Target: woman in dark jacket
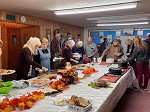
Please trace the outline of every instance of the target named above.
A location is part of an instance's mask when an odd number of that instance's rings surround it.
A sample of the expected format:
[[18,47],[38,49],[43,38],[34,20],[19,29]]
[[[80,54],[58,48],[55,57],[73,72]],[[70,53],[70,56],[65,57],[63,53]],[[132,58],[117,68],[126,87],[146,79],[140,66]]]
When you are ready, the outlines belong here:
[[80,63],[79,62],[73,58],[73,55],[72,48],[75,44],[73,40],[68,40],[64,49],[62,53],[63,58],[64,58],[61,62],[61,66],[64,67],[65,66],[66,62],[69,62],[73,65]]
[[[136,65],[138,77],[138,82],[141,89],[146,90],[147,90],[147,88],[149,77],[149,52],[148,45],[139,37],[135,37],[134,40],[134,45],[135,47],[131,56],[132,57],[130,57],[126,60],[131,61],[135,59],[136,59]],[[144,77],[144,81],[143,79]]]
[[25,45],[24,44],[22,51],[21,49],[19,60],[16,71],[17,77],[18,80],[22,79],[26,79],[25,80],[32,76],[32,66],[36,67],[34,68],[39,68],[43,70],[44,71],[46,71],[46,68],[43,67],[37,63],[33,61],[33,55],[36,53],[37,49],[41,44],[40,40],[38,39],[40,38],[34,37],[35,38],[31,37]]
[[[127,48],[126,55],[127,57],[131,57],[132,54],[134,49],[134,41],[131,39],[127,38],[125,41],[126,45],[127,43]],[[134,60],[130,61],[129,62],[130,66],[132,66],[135,74],[136,76],[137,77],[138,77],[136,67],[136,61]]]

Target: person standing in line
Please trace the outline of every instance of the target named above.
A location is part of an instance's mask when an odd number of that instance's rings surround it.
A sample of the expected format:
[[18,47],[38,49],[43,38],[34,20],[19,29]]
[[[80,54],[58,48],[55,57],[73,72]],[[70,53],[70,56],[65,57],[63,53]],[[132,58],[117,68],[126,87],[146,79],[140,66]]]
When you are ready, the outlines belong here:
[[33,60],[34,53],[35,55],[37,52],[37,47],[38,49],[41,44],[40,39],[36,37],[31,37],[23,47],[23,48],[20,53],[19,59],[16,70],[17,78],[18,80],[22,79],[26,80],[32,77],[32,66],[36,67],[34,68],[39,68],[43,70],[44,71],[46,71],[47,68],[43,67],[39,64],[34,61]]
[[140,88],[146,91],[147,91],[148,82],[149,78],[149,61],[150,55],[148,46],[146,42],[141,39],[141,38],[137,36],[137,37],[134,38],[134,45],[135,47],[131,56],[132,57],[127,58],[127,61],[131,61],[135,59],[136,59],[136,65],[138,77],[138,81]]
[[115,62],[116,61],[122,56],[121,53],[122,55],[121,47],[117,39],[116,39],[114,40],[113,40],[112,44],[106,47],[106,48],[102,54],[100,58],[103,60],[104,56],[106,55],[107,58],[113,58]]
[[67,33],[67,39],[65,39],[62,45],[62,49],[63,48],[66,46],[66,42],[69,40],[73,40],[75,43],[75,39],[74,41],[73,37],[71,33]]
[[[143,40],[148,44],[149,50],[150,52],[150,33],[147,33],[146,38],[146,40]],[[150,67],[150,59],[149,61],[149,69]],[[150,79],[150,75],[149,73],[149,77]]]
[[75,44],[76,43],[72,40],[68,40],[64,49],[62,53],[62,57],[65,58],[61,60],[61,67],[65,67],[67,61],[68,62],[69,62],[73,65],[80,63],[78,61],[74,59],[73,55],[72,48]]
[[76,45],[73,46],[72,51],[74,53],[79,53],[81,57],[80,57],[78,61],[79,61],[80,64],[84,63],[83,62],[83,55],[85,54],[84,45],[83,47],[83,42],[82,41],[78,41],[76,44]]
[[59,57],[61,54],[60,50],[61,51],[60,47],[60,43],[61,35],[58,33],[57,33],[51,42],[51,53],[52,59],[51,57],[52,62],[51,60],[51,66],[53,70],[60,68],[60,60],[56,60],[54,63],[53,60],[55,57]]
[[87,44],[85,46],[85,51],[86,57],[91,58],[96,57],[98,51],[97,48],[96,44],[92,42],[92,38],[90,37],[88,37],[87,40]]
[[[126,38],[125,43],[126,45],[127,43],[127,48],[126,55],[128,58],[131,57],[132,54],[134,49],[134,41],[132,39]],[[132,66],[135,74],[137,78],[138,76],[136,68],[136,61],[134,60],[130,61],[129,62],[130,66]]]
[[104,43],[103,41],[100,45],[99,51],[100,55],[101,56],[103,52],[106,48],[108,45],[108,39],[106,38],[104,38]]
[[49,70],[45,71],[47,72],[51,72],[51,68],[50,64],[51,54],[50,49],[48,47],[48,39],[46,38],[42,38],[41,41],[41,48],[38,48],[38,52],[37,55],[34,56],[34,60],[38,63]]

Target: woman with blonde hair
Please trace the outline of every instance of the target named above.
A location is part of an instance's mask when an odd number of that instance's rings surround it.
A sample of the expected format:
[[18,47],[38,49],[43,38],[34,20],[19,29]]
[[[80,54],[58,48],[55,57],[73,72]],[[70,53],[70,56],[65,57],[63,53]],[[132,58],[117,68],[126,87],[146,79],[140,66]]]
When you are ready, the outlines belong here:
[[[131,57],[132,54],[134,49],[134,43],[133,39],[126,38],[125,43],[127,44],[127,48],[126,55],[127,57]],[[136,63],[136,61],[134,60],[130,61],[129,62],[130,66],[132,66],[135,74],[137,78],[138,74],[137,76]]]
[[44,67],[45,67],[49,70],[46,72],[51,72],[50,62],[51,54],[50,49],[48,47],[48,39],[44,37],[44,38],[41,39],[41,48],[38,48],[38,54],[34,56],[34,60],[38,63]]
[[[136,59],[136,65],[138,77],[138,81],[140,88],[146,91],[147,91],[147,87],[149,78],[149,57],[150,55],[148,46],[141,38],[137,36],[137,37],[134,38],[134,45],[135,47],[131,56],[132,57],[130,57],[126,60],[131,61],[135,59]],[[144,80],[142,79],[144,78]],[[144,77],[143,76],[144,74]]]
[[37,49],[41,44],[40,39],[36,37],[31,37],[23,47],[23,49],[21,50],[19,59],[16,71],[17,77],[18,80],[22,79],[26,79],[25,80],[29,78],[30,77],[32,77],[32,66],[36,67],[34,68],[39,68],[43,70],[44,71],[46,71],[46,68],[41,66],[41,65],[33,61],[33,55],[37,53]]

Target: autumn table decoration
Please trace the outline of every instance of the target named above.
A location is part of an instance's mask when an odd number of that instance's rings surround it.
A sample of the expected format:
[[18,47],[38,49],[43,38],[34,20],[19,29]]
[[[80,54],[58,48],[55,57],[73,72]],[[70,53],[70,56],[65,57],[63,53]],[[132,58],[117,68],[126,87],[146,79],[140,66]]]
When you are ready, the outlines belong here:
[[17,109],[18,108],[21,112],[21,110],[28,109],[32,108],[36,101],[37,102],[39,100],[44,99],[45,96],[43,92],[41,92],[35,91],[31,93],[27,93],[27,95],[23,95],[17,98],[9,98],[11,99],[7,98],[4,98],[3,101],[0,102],[0,112],[11,112]]

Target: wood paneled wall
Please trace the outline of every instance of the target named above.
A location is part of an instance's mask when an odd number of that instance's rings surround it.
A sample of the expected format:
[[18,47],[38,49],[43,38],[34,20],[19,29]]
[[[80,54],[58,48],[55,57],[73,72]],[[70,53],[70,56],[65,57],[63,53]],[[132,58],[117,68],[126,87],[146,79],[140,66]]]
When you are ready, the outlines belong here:
[[[77,41],[77,36],[78,34],[82,35],[78,38],[81,40],[83,40],[84,28],[82,27],[75,26],[67,24],[57,22],[43,19],[41,18],[31,16],[17,13],[11,12],[0,10],[0,21],[1,31],[2,37],[1,35],[4,44],[2,48],[3,52],[2,57],[2,64],[2,68],[7,68],[8,66],[8,45],[7,32],[7,28],[21,28],[21,37],[22,41],[21,42],[21,46],[23,46],[24,42],[24,34],[28,34],[28,37],[32,36],[36,36],[40,38],[45,37],[46,37],[46,29],[51,29],[51,36],[50,40],[52,40],[54,36],[54,30],[59,28],[62,34],[62,35],[66,36],[66,33],[70,32],[70,34],[71,32],[74,38],[75,36]],[[12,14],[16,15],[16,22],[12,22],[8,21],[6,23],[5,17],[6,13]],[[26,18],[26,22],[21,22],[20,18],[21,16],[25,16]]]

